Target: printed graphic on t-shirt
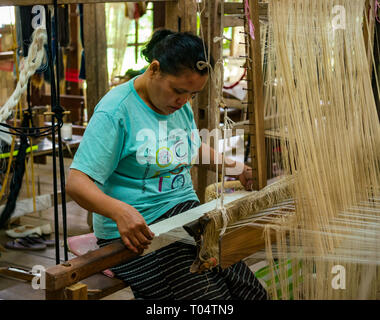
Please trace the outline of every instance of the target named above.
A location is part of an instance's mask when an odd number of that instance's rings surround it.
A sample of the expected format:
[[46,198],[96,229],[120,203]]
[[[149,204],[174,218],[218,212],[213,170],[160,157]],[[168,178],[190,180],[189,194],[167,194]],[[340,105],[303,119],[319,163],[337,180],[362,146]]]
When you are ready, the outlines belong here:
[[[163,136],[162,129],[158,140],[150,129],[144,129],[144,140],[140,135],[138,140],[143,142],[136,152],[136,158],[139,163],[146,165],[142,187],[144,193],[146,190],[146,179],[150,177],[156,179],[156,185],[158,192],[161,192],[185,187],[189,182],[191,184],[190,167],[197,156],[198,152],[196,145],[196,133],[188,128],[184,129],[176,129],[171,131],[168,136]],[[166,125],[161,125],[161,130],[163,126],[166,130]]]

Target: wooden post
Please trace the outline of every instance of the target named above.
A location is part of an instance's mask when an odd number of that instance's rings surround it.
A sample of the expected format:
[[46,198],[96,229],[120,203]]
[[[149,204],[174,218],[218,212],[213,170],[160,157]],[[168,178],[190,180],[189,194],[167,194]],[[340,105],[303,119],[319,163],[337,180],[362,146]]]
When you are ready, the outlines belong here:
[[81,283],[77,283],[77,284],[72,285],[67,288],[66,289],[66,296],[67,300],[88,300],[88,298],[87,285]]
[[246,63],[251,67],[247,69],[248,78],[248,105],[249,127],[250,145],[251,165],[253,172],[253,186],[254,190],[259,190],[265,187],[267,183],[266,161],[265,146],[264,106],[264,101],[263,96],[264,92],[263,85],[263,77],[261,55],[260,33],[259,14],[260,13],[258,0],[250,0],[249,2],[250,14],[250,18],[255,28],[254,32],[255,38],[254,40],[249,34],[249,29],[246,25],[247,36],[248,34],[247,41],[249,41],[249,51],[248,55],[251,59]]
[[[76,5],[70,4],[69,7],[69,16],[70,36],[70,40],[68,56],[68,69],[74,71],[79,71],[79,52],[78,48],[79,44],[78,37],[78,27],[79,23],[78,22],[79,18],[76,12]],[[80,95],[80,90],[78,82],[69,82],[66,88],[66,94],[75,95]]]
[[164,2],[154,2],[153,5],[153,29],[156,30],[156,29],[165,27],[166,15],[166,3]]
[[[210,53],[214,60],[214,61],[218,61],[221,56],[220,43],[214,43],[213,39],[220,36],[220,29],[221,23],[220,14],[218,10],[220,5],[220,0],[205,0],[205,9],[201,15],[202,33],[204,37],[205,45],[210,49]],[[220,117],[219,106],[216,105],[215,100],[215,87],[210,78],[204,90],[199,95],[197,98],[197,113],[195,114],[198,127],[199,130],[206,129],[210,132],[215,129],[215,124],[220,122]],[[206,187],[216,181],[216,177],[214,172],[210,171],[204,166],[198,166],[198,179],[197,194],[201,203],[205,203],[205,193]],[[215,141],[210,141],[210,145],[213,147],[215,145]],[[202,159],[199,159],[201,164]]]
[[109,88],[108,81],[107,54],[105,23],[105,5],[103,4],[87,4],[83,5],[83,13],[84,19],[83,21],[85,62],[87,87],[86,92],[88,120],[92,115],[95,107],[98,102],[107,92]]
[[192,32],[196,34],[196,28],[197,24],[196,15],[196,5],[193,0],[179,0],[175,2],[169,2],[165,3],[165,11],[166,9],[165,18],[165,24],[166,28],[175,31],[183,32],[186,31]]

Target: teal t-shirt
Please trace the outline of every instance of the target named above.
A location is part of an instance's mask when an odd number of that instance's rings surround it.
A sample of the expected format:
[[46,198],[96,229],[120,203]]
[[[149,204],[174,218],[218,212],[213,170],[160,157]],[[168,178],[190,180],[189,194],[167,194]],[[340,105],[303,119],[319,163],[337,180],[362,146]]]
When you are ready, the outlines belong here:
[[[152,222],[177,204],[189,200],[198,200],[191,181],[190,169],[198,155],[198,150],[201,144],[199,134],[195,124],[192,110],[189,102],[179,110],[169,115],[160,115],[147,106],[137,93],[134,87],[134,78],[108,92],[97,105],[85,132],[70,168],[79,170],[92,178],[100,189],[109,196],[125,202],[137,209],[142,215],[148,224]],[[97,238],[108,239],[120,237],[116,224],[113,220],[98,214],[94,213],[93,217],[94,233]]]

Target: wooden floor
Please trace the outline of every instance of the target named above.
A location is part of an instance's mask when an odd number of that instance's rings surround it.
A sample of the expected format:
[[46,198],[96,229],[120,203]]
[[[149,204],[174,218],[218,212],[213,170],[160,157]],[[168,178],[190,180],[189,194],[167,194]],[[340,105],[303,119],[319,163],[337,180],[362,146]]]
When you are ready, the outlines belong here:
[[[37,265],[41,265],[47,268],[56,264],[55,247],[53,246],[40,251],[14,250],[0,248],[0,267],[19,267],[30,270]],[[44,299],[44,290],[33,290],[29,282],[18,280],[0,275],[0,299],[25,300]],[[78,206],[75,202],[72,201],[67,204],[67,231],[69,236],[84,234],[93,232],[87,222],[87,211]],[[47,165],[35,164],[35,179],[39,178],[40,194],[53,194],[53,188],[52,157],[48,157]],[[23,225],[27,224],[39,226],[49,223],[53,231],[49,238],[54,240],[54,207],[40,212],[25,215],[20,218],[20,224]],[[131,293],[129,289],[127,290],[122,290],[104,299],[116,299],[131,298]],[[60,217],[59,221],[60,229],[60,258],[63,263],[64,259],[63,241],[62,231],[61,206],[59,212]],[[24,183],[18,199],[22,199],[31,197],[32,192],[30,188],[28,197],[26,184]],[[0,245],[4,246],[6,242],[13,239],[8,237],[4,229],[0,231]],[[65,167],[66,177],[72,159],[68,158],[65,161]],[[75,256],[69,252],[69,260]],[[13,228],[18,225],[12,225]],[[36,187],[36,193],[38,188]]]

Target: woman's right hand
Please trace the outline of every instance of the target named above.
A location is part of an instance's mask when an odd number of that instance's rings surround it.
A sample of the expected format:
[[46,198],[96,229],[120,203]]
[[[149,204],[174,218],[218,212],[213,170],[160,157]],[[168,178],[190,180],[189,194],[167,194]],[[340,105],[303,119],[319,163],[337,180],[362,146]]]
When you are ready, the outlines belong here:
[[147,247],[151,244],[151,240],[154,238],[154,234],[149,228],[141,214],[133,207],[129,205],[126,205],[123,211],[119,213],[115,219],[122,240],[127,247],[131,250],[136,253],[142,253],[143,250],[149,248]]
[[91,178],[81,171],[74,169],[70,169],[66,185],[66,190],[71,197],[82,207],[89,211],[98,213],[115,221],[124,244],[131,250],[137,253],[147,248],[154,236],[150,230],[141,214],[133,207],[119,200],[112,198],[99,189]]

